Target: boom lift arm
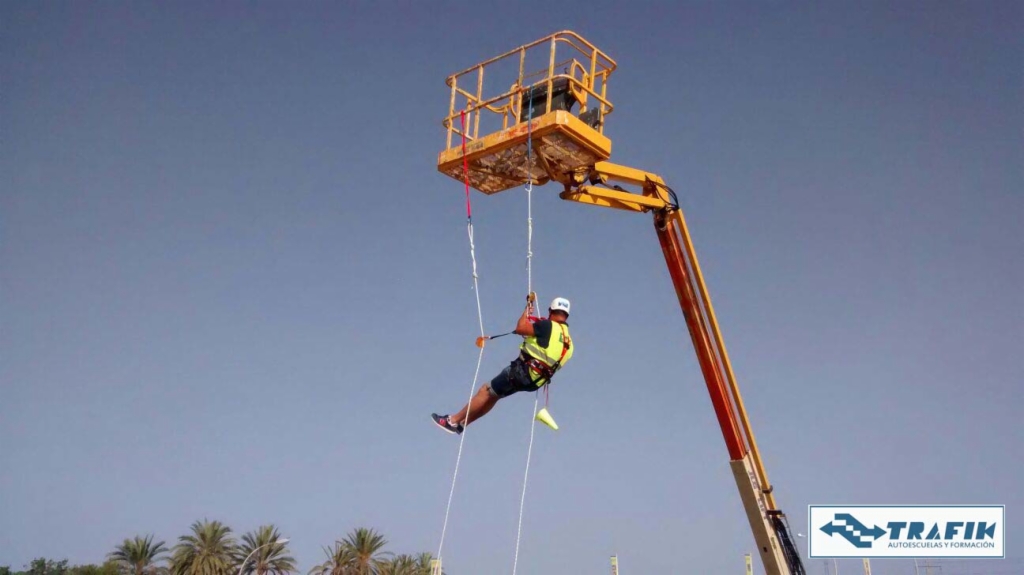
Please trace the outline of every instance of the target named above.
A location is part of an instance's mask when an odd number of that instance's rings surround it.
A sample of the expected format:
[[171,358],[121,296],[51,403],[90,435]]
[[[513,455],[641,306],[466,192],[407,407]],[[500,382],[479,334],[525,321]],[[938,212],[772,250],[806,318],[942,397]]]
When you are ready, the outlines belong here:
[[[683,214],[673,191],[657,175],[607,162],[598,162],[587,171],[577,171],[566,184],[560,197],[565,200],[637,212],[652,212],[654,224],[665,259],[730,457],[730,464],[766,571],[771,575],[781,574],[804,575],[804,569],[784,515],[777,507],[731,365]],[[620,186],[605,187],[611,181],[642,188],[639,193],[630,192]]]

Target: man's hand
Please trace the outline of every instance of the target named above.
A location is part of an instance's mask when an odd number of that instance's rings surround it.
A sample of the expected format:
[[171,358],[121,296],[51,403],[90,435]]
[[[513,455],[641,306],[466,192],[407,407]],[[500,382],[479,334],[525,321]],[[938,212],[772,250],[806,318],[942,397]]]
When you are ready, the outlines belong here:
[[536,293],[531,291],[526,297],[527,304],[524,310],[524,315],[528,316],[533,315],[535,308],[536,297]]
[[533,324],[529,319],[533,312],[536,295],[534,292],[530,292],[527,297],[527,304],[523,312],[518,320],[514,332],[519,335],[524,336],[534,336],[534,331]]

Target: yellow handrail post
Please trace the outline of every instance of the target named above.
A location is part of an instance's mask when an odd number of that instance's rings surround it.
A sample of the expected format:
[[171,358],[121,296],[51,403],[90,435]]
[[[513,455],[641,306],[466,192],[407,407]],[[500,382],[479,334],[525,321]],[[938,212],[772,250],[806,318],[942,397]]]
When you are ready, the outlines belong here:
[[551,40],[550,55],[547,79],[547,93],[545,113],[551,112],[551,107],[553,95],[553,82],[554,68],[556,60],[557,37],[553,36]]
[[456,87],[457,78],[453,76],[451,83],[451,92],[449,112],[447,122],[447,142],[446,147],[451,148],[452,133],[453,125],[451,120],[454,115],[456,95],[457,90]]
[[484,69],[482,65],[478,67],[478,75],[476,99],[475,105],[476,111],[473,136],[475,140],[479,135],[479,127],[480,115],[481,115],[483,83]]

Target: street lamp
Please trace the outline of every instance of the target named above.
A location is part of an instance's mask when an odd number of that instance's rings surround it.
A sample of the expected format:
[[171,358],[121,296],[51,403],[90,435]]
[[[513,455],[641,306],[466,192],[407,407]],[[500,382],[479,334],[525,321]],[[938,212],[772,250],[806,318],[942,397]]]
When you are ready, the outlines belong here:
[[238,575],[242,575],[244,567],[250,558],[261,548],[276,544],[285,544],[290,540],[287,538],[282,538],[280,539],[276,539],[258,547],[253,550],[241,563],[239,568]]

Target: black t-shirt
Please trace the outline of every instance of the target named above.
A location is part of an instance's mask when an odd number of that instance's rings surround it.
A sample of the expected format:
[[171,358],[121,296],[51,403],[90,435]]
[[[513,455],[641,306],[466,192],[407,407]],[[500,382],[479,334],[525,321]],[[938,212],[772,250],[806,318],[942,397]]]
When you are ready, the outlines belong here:
[[[542,319],[534,323],[533,326],[538,345],[542,348],[547,348],[549,344],[553,329],[553,324],[552,320]],[[569,325],[566,322],[565,325]]]

